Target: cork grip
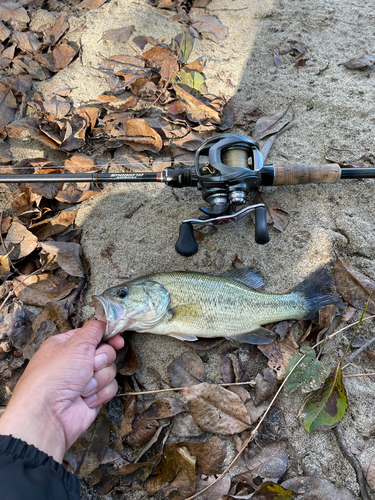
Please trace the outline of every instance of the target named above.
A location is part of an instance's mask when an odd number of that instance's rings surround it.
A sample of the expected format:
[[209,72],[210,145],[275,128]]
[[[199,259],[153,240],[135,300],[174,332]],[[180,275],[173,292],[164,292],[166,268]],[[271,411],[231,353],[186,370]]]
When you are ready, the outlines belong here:
[[341,172],[341,167],[337,164],[325,164],[323,165],[274,165],[274,176],[273,185],[293,185],[313,183],[336,183],[340,180]]

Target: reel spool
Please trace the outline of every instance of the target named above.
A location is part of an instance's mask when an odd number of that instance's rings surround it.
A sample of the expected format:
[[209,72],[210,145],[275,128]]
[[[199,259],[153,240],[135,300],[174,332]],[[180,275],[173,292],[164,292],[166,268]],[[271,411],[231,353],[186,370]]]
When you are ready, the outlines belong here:
[[[266,210],[263,204],[251,206],[237,212],[238,208],[246,203],[246,197],[252,188],[261,184],[261,169],[263,165],[263,159],[257,142],[252,139],[234,134],[224,134],[207,139],[197,151],[195,157],[195,176],[197,180],[197,188],[202,191],[202,197],[211,207],[198,207],[205,215],[197,219],[184,220],[180,227],[180,235],[175,247],[177,252],[185,256],[194,255],[198,250],[193,231],[192,224],[212,224],[227,220],[235,220],[255,210],[255,241],[260,244],[264,244],[269,241],[269,237],[266,218]],[[209,162],[202,165],[200,159],[204,156],[208,156]]]

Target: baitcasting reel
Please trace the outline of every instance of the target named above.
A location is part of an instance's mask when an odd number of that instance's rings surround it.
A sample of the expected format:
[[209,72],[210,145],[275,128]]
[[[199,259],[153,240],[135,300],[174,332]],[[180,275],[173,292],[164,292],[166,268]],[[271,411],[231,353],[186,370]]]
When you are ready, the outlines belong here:
[[[180,234],[175,247],[177,252],[185,256],[194,255],[198,250],[198,246],[194,236],[192,224],[213,224],[223,221],[236,220],[255,210],[255,241],[260,244],[266,244],[269,240],[266,217],[266,210],[264,204],[249,206],[238,211],[238,208],[246,203],[246,198],[252,188],[261,184],[262,179],[261,172],[263,165],[263,158],[257,142],[249,138],[234,134],[224,134],[207,139],[197,151],[195,157],[195,166],[191,171],[191,180],[202,193],[203,199],[209,204],[210,208],[200,206],[199,209],[205,214],[198,219],[184,220],[180,227]],[[202,163],[204,157],[208,158],[208,162]]]

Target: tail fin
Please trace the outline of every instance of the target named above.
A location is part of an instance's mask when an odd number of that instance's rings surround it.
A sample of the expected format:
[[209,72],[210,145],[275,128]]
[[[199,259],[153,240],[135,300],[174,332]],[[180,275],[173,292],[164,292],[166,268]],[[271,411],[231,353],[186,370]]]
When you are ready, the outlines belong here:
[[337,306],[340,315],[344,313],[345,307],[341,299],[333,294],[333,287],[334,285],[333,280],[327,270],[322,268],[314,272],[295,288],[293,289],[292,293],[297,293],[304,296],[306,303],[306,307],[307,311],[306,316],[302,319],[313,319],[318,317],[319,309],[327,305],[335,304]]

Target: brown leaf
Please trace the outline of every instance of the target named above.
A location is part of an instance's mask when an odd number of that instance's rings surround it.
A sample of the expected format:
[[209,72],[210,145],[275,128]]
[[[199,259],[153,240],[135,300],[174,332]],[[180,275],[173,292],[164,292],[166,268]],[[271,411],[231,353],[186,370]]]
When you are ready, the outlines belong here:
[[12,220],[12,216],[5,217],[7,218],[2,219],[1,224],[1,233],[3,234],[7,233],[10,227]]
[[220,370],[221,376],[223,383],[231,383],[235,382],[235,374],[232,360],[229,356],[229,354],[235,350],[235,348],[229,348],[222,351],[221,356]]
[[74,204],[82,202],[86,200],[95,195],[100,193],[100,189],[95,187],[91,190],[82,191],[78,187],[77,183],[74,183],[66,188],[65,190],[61,191],[56,195],[55,199],[61,202],[69,203]]
[[64,456],[64,464],[68,470],[74,474],[80,479],[87,477],[92,472],[100,465],[103,458],[109,445],[110,431],[110,421],[105,406],[103,406],[100,411],[97,417],[86,432],[76,441]]
[[205,104],[193,96],[181,87],[177,85],[172,85],[177,97],[180,98],[184,106],[187,116],[191,121],[196,122],[203,122],[207,120],[218,123],[222,120],[221,119],[219,113],[213,108]]
[[4,22],[16,21],[19,22],[28,23],[30,19],[25,9],[21,5],[20,3],[13,3],[9,1],[5,3],[0,4],[0,20]]
[[12,32],[13,31],[9,30],[0,20],[0,41],[2,42],[8,38]]
[[269,359],[268,366],[276,372],[278,380],[282,381],[284,379],[287,366],[294,354],[298,352],[299,347],[290,331],[289,331],[284,340],[276,340],[270,344],[266,345],[257,345],[258,349]]
[[[3,128],[14,120],[17,106],[16,100],[11,90],[11,85],[6,86],[2,83],[0,83],[0,130],[4,129]],[[1,3],[0,5],[0,11],[1,9]]]
[[68,44],[62,43],[55,47],[52,53],[54,60],[56,71],[63,69],[71,62],[79,51],[79,47],[72,43]]
[[252,133],[252,138],[257,141],[271,134],[275,133],[285,126],[285,120],[281,119],[286,115],[290,108],[292,104],[288,104],[288,105],[273,116],[269,117],[262,117],[258,119],[255,125],[254,129]]
[[159,46],[155,46],[142,54],[142,58],[146,63],[149,67],[155,71],[160,71],[164,60],[168,59],[171,57],[176,59],[176,56],[172,53],[170,49],[163,47]]
[[16,349],[23,349],[32,336],[33,332],[31,326],[35,315],[15,301],[15,303],[13,312],[7,314],[2,320],[0,324],[0,339],[5,339],[7,338],[11,339],[13,344]]
[[245,467],[237,477],[252,485],[252,481],[257,477],[266,478],[271,478],[275,480],[279,479],[285,472],[288,464],[288,455],[287,444],[284,442],[276,442],[259,447],[259,446],[252,443],[245,453],[244,457]]
[[185,352],[171,363],[168,367],[167,372],[171,380],[172,387],[186,387],[202,383],[205,379],[204,367],[201,358],[193,352]]
[[36,248],[38,241],[36,237],[27,229],[20,223],[15,221],[16,222],[12,222],[5,240],[5,246],[8,254],[10,251],[10,258],[16,260],[20,259],[30,254]]
[[12,202],[11,207],[12,205],[12,210],[14,214],[20,216],[24,214],[31,214],[29,218],[34,217],[34,215],[41,211],[36,207],[38,207],[42,197],[33,193],[30,189],[26,189],[17,199]]
[[13,280],[14,288],[15,286],[14,292],[19,299],[24,303],[28,305],[44,306],[49,302],[62,299],[68,295],[77,285],[57,276],[52,275],[48,273],[30,276],[24,280],[25,276],[19,276]]
[[315,498],[316,499],[345,500],[355,500],[355,497],[345,488],[338,488],[332,483],[326,479],[310,476],[299,476],[287,480],[281,483],[281,486],[291,490],[297,494],[300,494],[302,499],[306,497],[306,500]]
[[61,15],[55,19],[55,23],[50,27],[46,28],[44,31],[44,44],[51,46],[55,45],[64,34],[69,28],[69,24],[66,19],[65,15]]
[[170,444],[165,447],[165,450],[172,448],[186,447],[192,456],[196,458],[196,470],[197,474],[204,474],[208,475],[220,473],[226,456],[227,446],[226,441],[216,436],[215,436],[204,442],[183,442],[175,444]]
[[148,442],[152,438],[159,428],[159,424],[157,420],[144,419],[140,416],[138,416],[133,423],[131,432],[125,436],[123,442],[131,446],[139,446]]
[[144,48],[148,43],[153,45],[157,45],[160,43],[153,38],[148,36],[139,36],[137,37],[136,37],[132,40],[142,51]]
[[64,117],[70,112],[71,108],[71,103],[63,98],[57,95],[54,95],[47,97],[43,103],[45,110],[52,115],[53,115],[53,119],[59,119]]
[[214,35],[218,41],[224,40],[229,34],[229,29],[221,23],[217,17],[211,16],[204,16],[198,21],[192,24],[192,28],[196,29],[200,33],[210,33]]
[[156,420],[168,418],[172,417],[182,412],[186,411],[183,405],[177,399],[171,398],[162,398],[154,401],[142,414],[142,418],[148,420]]
[[150,476],[145,485],[146,491],[150,492],[162,490],[166,497],[173,491],[177,491],[178,495],[175,499],[184,499],[194,494],[196,481],[195,464],[195,458],[191,455],[185,446],[180,448],[170,448],[165,450],[159,463],[154,473]]
[[82,267],[81,260],[81,255],[82,253],[80,244],[69,242],[48,242],[40,243],[42,248],[46,253],[56,257],[57,263],[66,273],[72,276],[84,277],[85,273]]
[[108,158],[103,156],[95,157],[90,157],[85,155],[79,154],[74,154],[70,159],[66,160],[64,164],[66,169],[66,173],[94,173],[99,171],[101,166],[102,167],[108,166],[109,162]]
[[50,236],[55,235],[65,230],[69,226],[73,223],[77,215],[78,211],[74,206],[68,209],[61,212],[56,216],[38,223],[34,224],[29,227],[30,231],[36,236],[39,241],[43,241]]
[[136,408],[137,404],[134,396],[132,397],[128,397],[124,402],[124,413],[123,418],[121,422],[121,436],[124,437],[132,432],[132,424],[134,420],[136,413]]
[[13,31],[10,41],[17,44],[18,48],[24,52],[36,52],[40,48],[41,44],[38,38],[31,32],[27,32]]
[[122,350],[117,352],[116,363],[117,372],[122,375],[129,376],[134,374],[138,368],[138,362],[135,350],[131,343],[126,339],[124,348]]
[[189,438],[201,436],[203,432],[195,423],[190,413],[181,413],[173,419],[173,426],[171,432],[172,435],[180,437]]
[[375,314],[375,302],[373,298],[375,294],[375,283],[369,278],[360,272],[360,271],[350,264],[349,260],[343,257],[338,257],[334,267],[334,278],[337,290],[344,299],[350,304],[358,309],[363,310],[368,301],[367,313]]
[[345,62],[338,64],[340,65],[338,66],[343,65],[351,69],[359,69],[364,70],[362,69],[372,68],[375,64],[375,57],[373,56],[363,56],[365,57],[351,59]]
[[150,128],[145,120],[140,118],[131,119],[124,123],[124,131],[125,135],[122,139],[124,143],[130,146],[137,151],[142,151],[147,150],[157,152],[162,148],[163,142],[159,134],[154,130]]
[[[229,491],[231,484],[231,478],[229,473],[226,473],[219,481],[208,490],[199,495],[199,500],[204,500],[221,499],[223,495],[226,495]],[[198,477],[196,488],[196,492],[202,490],[211,484],[217,479],[215,475],[208,476],[205,474]]]
[[238,433],[249,428],[251,422],[245,407],[240,399],[236,394],[221,387],[206,383],[202,383],[182,390],[181,392],[187,400],[189,409],[197,425],[202,429],[208,432],[225,435]]
[[108,30],[103,33],[101,40],[110,40],[118,42],[125,43],[130,37],[134,31],[134,26],[126,26],[128,27],[117,28],[119,29]]
[[252,393],[252,398],[256,406],[268,399],[275,392],[278,385],[276,375],[271,368],[267,368],[263,370],[263,376],[259,372],[255,378],[256,386],[255,384],[255,389]]
[[[258,192],[254,198],[254,203],[264,203],[266,207],[267,217],[267,224],[273,224],[274,227],[281,232],[285,230],[289,222],[289,217],[288,212],[277,203],[272,201],[265,198]],[[252,215],[253,220],[255,220],[253,213]]]
[[104,4],[107,0],[84,0],[76,7],[81,10],[84,9],[94,9],[98,8]]

